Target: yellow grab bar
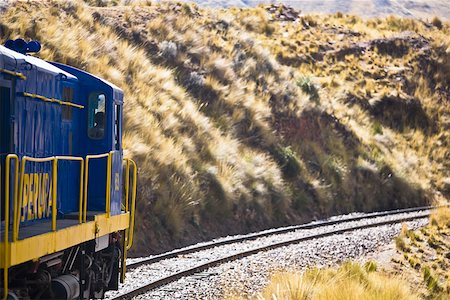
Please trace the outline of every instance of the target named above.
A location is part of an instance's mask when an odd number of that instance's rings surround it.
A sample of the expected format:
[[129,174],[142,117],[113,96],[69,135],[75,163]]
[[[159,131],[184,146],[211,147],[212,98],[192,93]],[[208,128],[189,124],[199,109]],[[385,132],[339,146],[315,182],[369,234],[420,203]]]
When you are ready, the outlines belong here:
[[[81,224],[82,216],[83,190],[84,179],[83,181],[84,169],[84,159],[80,157],[62,156],[51,157],[41,158],[36,158],[25,156],[22,159],[20,178],[20,186],[19,193],[17,193],[17,183],[15,185],[14,212],[13,235],[13,240],[14,242],[18,240],[18,236],[20,224],[20,205],[19,201],[23,198],[24,180],[25,170],[27,162],[35,162],[37,163],[52,162],[52,231],[56,231],[57,227],[56,223],[57,219],[57,192],[58,170],[58,161],[62,160],[71,161],[80,161],[80,185],[79,208],[79,221]],[[18,172],[18,167],[15,171]],[[17,181],[18,173],[16,180]]]
[[[17,192],[18,180],[19,160],[18,156],[14,154],[10,154],[6,156],[5,177],[5,222],[4,249],[4,253],[3,286],[4,291],[3,295],[3,299],[7,299],[8,294],[9,268],[10,259],[9,256],[9,252],[10,248],[9,243],[9,232],[10,200],[10,164],[12,159],[16,161],[14,176],[14,194],[13,203],[16,204]],[[1,175],[1,169],[0,172]],[[13,212],[14,215],[14,209]]]
[[129,210],[129,191],[130,173],[130,164],[129,159],[125,158],[124,161],[126,162],[125,177],[125,212],[128,212]]
[[134,165],[133,166],[133,179],[131,205],[131,211],[129,223],[129,229],[124,230],[124,234],[122,240],[123,241],[122,248],[123,251],[121,261],[121,271],[120,282],[123,283],[125,279],[126,269],[126,264],[127,252],[131,247],[133,242],[134,234],[135,208],[136,201],[137,173],[137,167],[135,162],[131,159],[125,158],[124,160],[126,163],[125,176],[125,212],[129,212],[129,204],[130,174],[130,164]]
[[57,223],[56,224],[57,218],[57,177],[58,179],[57,172],[58,165],[56,159],[54,159],[52,165],[52,174],[53,178],[52,183],[53,186],[52,191],[52,231],[56,231]]
[[107,169],[106,196],[106,213],[108,218],[110,217],[111,211],[111,181],[112,175],[111,177],[112,167],[112,157],[114,153],[112,150],[111,152],[109,152],[107,163]]
[[57,103],[61,105],[66,105],[74,107],[81,109],[85,108],[83,107],[85,106],[77,104],[70,102],[64,101],[57,99],[53,98],[49,98],[41,95],[25,92],[23,92],[23,96],[41,100],[47,102],[53,103]]
[[[130,225],[128,232],[129,233],[127,246],[126,247],[128,251],[131,247],[133,243],[134,234],[135,212],[136,201],[137,179],[137,166],[135,162],[131,159],[126,159],[127,161],[127,166],[130,162],[133,166],[133,182],[132,191],[131,204]],[[129,185],[129,176],[127,173],[128,177],[128,183]],[[126,202],[128,203],[128,197]],[[129,171],[129,167],[128,170],[126,171]],[[128,185],[127,187],[128,190]]]
[[25,75],[19,72],[16,72],[1,68],[0,67],[0,72],[3,73],[11,75],[19,78],[23,80],[25,80],[28,78]]
[[85,165],[84,188],[84,206],[83,204],[84,212],[84,217],[83,221],[86,222],[87,216],[87,210],[88,192],[89,170],[89,161],[92,159],[96,159],[107,158],[107,176],[106,181],[107,179],[106,186],[106,205],[105,209],[106,211],[107,217],[110,217],[110,209],[111,175],[111,166],[113,150],[111,152],[103,154],[93,155],[87,155],[85,161],[86,167]]

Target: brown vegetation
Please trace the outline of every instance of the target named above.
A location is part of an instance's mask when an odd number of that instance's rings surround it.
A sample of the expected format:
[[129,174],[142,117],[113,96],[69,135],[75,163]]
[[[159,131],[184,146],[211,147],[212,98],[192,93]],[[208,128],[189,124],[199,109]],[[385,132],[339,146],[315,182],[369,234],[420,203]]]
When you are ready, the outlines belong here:
[[0,17],[1,40],[20,37],[40,40],[44,46],[39,57],[73,65],[103,77],[123,88],[126,96],[124,145],[139,164],[139,203],[135,254],[147,254],[205,238],[306,221],[312,218],[358,210],[376,210],[424,204],[438,192],[449,198],[450,57],[449,24],[441,21],[441,25],[393,17],[366,20],[340,14],[324,16],[300,16],[290,11],[295,21],[280,19],[280,14],[269,7],[247,9],[207,10],[191,4],[135,2],[128,6],[92,7],[80,1],[31,1],[12,4]]
[[415,231],[409,230],[405,227],[400,235],[396,240],[396,244],[398,252],[397,256],[392,259],[395,273],[399,273],[407,275],[411,285],[419,287],[421,291],[421,297],[427,299],[448,299],[450,296],[450,275],[449,271],[450,267],[450,208],[444,207],[434,212],[430,218],[430,223],[428,226]]
[[[390,276],[376,271],[376,264],[370,262],[363,267],[356,263],[344,263],[340,268],[312,269],[308,270],[303,273],[280,272],[273,275],[268,285],[255,299],[262,300],[266,299],[303,300],[309,299],[314,300],[326,300],[330,299],[337,300],[351,299],[380,300],[398,300],[402,299],[407,300],[419,299],[418,295],[412,292],[407,283],[402,278]],[[229,299],[243,299],[240,297],[234,296],[230,296]]]

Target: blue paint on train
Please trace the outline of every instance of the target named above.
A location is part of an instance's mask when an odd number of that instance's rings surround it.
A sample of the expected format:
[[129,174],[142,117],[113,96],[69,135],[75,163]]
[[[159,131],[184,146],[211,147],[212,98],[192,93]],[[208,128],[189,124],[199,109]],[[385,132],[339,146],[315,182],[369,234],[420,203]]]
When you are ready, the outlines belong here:
[[[111,179],[111,215],[120,214],[122,189],[122,143],[121,139],[123,103],[123,91],[115,85],[81,70],[63,64],[46,62],[37,58],[0,46],[0,97],[0,151],[3,172],[4,157],[10,153],[15,153],[21,158],[25,156],[38,158],[54,156],[75,156],[84,157],[91,154],[107,153],[113,151]],[[25,191],[30,198],[37,197],[37,201],[26,203],[26,195],[24,195],[22,214],[23,224],[51,217],[43,212],[46,204],[39,201],[48,198],[52,169],[51,163],[36,163],[28,162],[25,172],[28,176]],[[61,161],[58,165],[58,190],[57,209],[59,217],[79,210],[79,161]],[[105,211],[106,167],[106,158],[90,161],[90,175],[88,195],[88,211]],[[74,104],[73,106],[45,100],[54,99]]]

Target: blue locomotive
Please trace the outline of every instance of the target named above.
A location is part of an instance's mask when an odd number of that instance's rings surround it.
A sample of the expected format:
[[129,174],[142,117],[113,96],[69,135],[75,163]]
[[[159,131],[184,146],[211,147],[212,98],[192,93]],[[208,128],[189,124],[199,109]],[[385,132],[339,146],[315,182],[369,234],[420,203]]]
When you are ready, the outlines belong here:
[[73,67],[53,62],[47,62],[29,54],[40,50],[40,43],[19,39],[6,41],[5,46],[0,46],[0,148],[1,242],[0,246],[1,286],[4,299],[79,299],[102,298],[107,290],[117,289],[119,281],[124,281],[126,254],[132,243],[136,192],[136,165],[132,160],[123,158],[122,137],[124,93],[121,89],[105,80]]

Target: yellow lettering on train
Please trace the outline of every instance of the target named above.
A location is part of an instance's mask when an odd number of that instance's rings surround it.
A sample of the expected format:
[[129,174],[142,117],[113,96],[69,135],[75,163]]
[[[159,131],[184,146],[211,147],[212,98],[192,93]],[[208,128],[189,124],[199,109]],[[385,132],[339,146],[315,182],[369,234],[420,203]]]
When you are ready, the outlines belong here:
[[49,179],[49,173],[32,173],[30,174],[24,174],[23,187],[23,192],[21,206],[21,221],[39,219],[49,217],[51,213],[52,202],[52,185]]
[[34,174],[30,174],[29,178],[28,197],[28,209],[27,220],[31,220],[35,219],[34,217],[32,205],[33,200],[34,196]]
[[29,174],[24,174],[23,189],[22,201],[21,210],[21,221],[24,222],[25,220],[25,213],[27,208],[28,202],[28,197],[29,179]]
[[43,182],[43,174],[39,174],[39,186],[41,187],[39,191],[39,195],[37,201],[37,218],[40,219],[42,218],[42,210],[41,203],[43,190],[42,186]]
[[41,187],[41,183],[40,178],[41,174],[34,174],[34,188],[33,207],[33,213],[36,219],[37,217],[38,219],[38,203],[40,195]]
[[48,193],[47,193],[45,198],[44,199],[46,202],[46,217],[49,217],[52,210],[53,202],[53,192],[52,194],[53,187],[52,183],[49,181],[48,177],[49,177],[47,173],[47,179],[49,188],[48,189]]

